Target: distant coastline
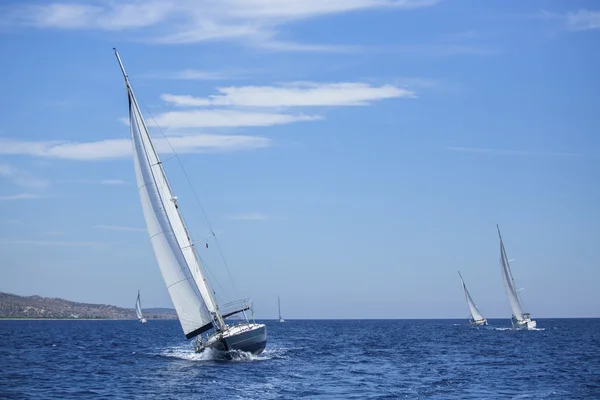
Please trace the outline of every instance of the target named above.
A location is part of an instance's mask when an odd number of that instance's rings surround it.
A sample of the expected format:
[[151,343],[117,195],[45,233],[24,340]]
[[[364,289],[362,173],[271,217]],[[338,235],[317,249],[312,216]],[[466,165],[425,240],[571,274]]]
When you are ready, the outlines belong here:
[[[104,304],[79,303],[59,298],[53,298],[37,296],[21,296],[9,293],[0,292],[0,320],[118,320],[137,320],[134,308],[125,308]],[[147,319],[178,319],[174,309],[164,308],[149,308],[143,309],[144,315]]]

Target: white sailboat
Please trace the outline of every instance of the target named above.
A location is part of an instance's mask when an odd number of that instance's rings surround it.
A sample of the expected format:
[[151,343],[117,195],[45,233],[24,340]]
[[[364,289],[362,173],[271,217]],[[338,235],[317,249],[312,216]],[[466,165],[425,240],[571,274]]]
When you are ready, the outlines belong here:
[[[205,276],[194,244],[191,240],[178,206],[177,201],[168,182],[161,162],[156,151],[124,67],[117,51],[113,49],[124,77],[129,101],[129,113],[135,172],[143,212],[153,251],[186,338],[196,338],[195,345],[196,352],[201,352],[208,348],[225,351],[237,350],[259,354],[265,349],[267,337],[265,325],[249,321],[245,311],[252,309],[252,300],[241,300],[220,307],[213,296],[214,292]],[[245,322],[229,326],[224,319],[239,313],[243,314]]]
[[461,280],[467,302],[471,314],[471,318],[469,320],[472,326],[480,326],[487,325],[487,320],[482,315],[475,304],[468,291],[465,283],[459,270],[458,272],[459,276]]
[[280,299],[278,295],[278,302],[279,318],[279,322],[285,322],[285,321],[281,316],[280,303]]
[[500,241],[501,263],[502,274],[505,288],[513,314],[511,319],[512,325],[514,329],[532,329],[536,328],[536,321],[530,319],[530,314],[523,311],[521,302],[518,296],[518,292],[515,288],[515,285],[508,259],[499,228],[497,224],[497,228]]
[[138,289],[138,294],[135,307],[136,313],[138,320],[142,323],[146,323],[147,321],[147,319],[143,317],[142,308],[141,309],[140,293]]

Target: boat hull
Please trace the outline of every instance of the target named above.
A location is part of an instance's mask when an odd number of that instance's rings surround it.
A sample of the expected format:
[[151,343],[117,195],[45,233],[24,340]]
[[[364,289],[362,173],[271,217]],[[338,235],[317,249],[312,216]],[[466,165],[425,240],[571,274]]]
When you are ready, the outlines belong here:
[[196,352],[199,353],[208,348],[220,351],[241,351],[250,353],[257,355],[263,352],[267,344],[266,328],[264,324],[246,323],[225,328],[224,332],[216,333],[209,337],[205,344],[200,346],[196,346]]
[[488,325],[487,320],[488,319],[485,319],[481,320],[475,320],[477,321],[471,320],[471,325],[476,327]]
[[530,330],[535,329],[537,325],[536,321],[529,318],[524,319],[520,321],[515,317],[513,316],[511,320],[513,328],[513,329],[520,330]]

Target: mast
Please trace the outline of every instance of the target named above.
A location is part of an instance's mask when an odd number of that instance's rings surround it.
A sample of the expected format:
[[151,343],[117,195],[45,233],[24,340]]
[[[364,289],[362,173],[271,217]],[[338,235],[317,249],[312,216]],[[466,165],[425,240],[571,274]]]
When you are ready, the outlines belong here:
[[514,278],[513,278],[508,259],[501,235],[498,224],[497,229],[499,237],[500,242],[501,262],[502,274],[505,288],[513,314],[517,319],[517,320],[521,321],[524,319],[523,314],[524,314],[522,308],[518,294],[515,288]]
[[113,49],[124,77],[129,99],[130,126],[133,145],[136,176],[146,223],[155,255],[184,331],[188,339],[214,327],[218,331],[225,325],[207,280],[203,275],[200,263],[177,203],[177,198],[172,191],[141,112],[122,62],[117,51]]
[[278,307],[279,319],[281,319],[280,303],[280,298],[278,295]]

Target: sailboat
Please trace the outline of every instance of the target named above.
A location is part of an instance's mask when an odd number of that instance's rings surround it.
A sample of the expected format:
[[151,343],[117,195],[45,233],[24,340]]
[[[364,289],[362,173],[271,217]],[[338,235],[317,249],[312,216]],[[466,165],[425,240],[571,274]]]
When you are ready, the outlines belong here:
[[281,317],[280,300],[280,299],[278,295],[278,302],[279,318],[279,322],[285,322],[285,320]]
[[523,330],[536,328],[536,321],[530,319],[530,314],[523,311],[521,302],[518,296],[518,292],[515,288],[515,284],[510,267],[509,262],[498,225],[497,224],[497,229],[500,241],[501,263],[502,274],[505,288],[513,314],[511,320],[513,329]]
[[143,317],[142,311],[140,297],[140,293],[138,289],[138,295],[137,297],[135,309],[138,320],[142,323],[146,323],[147,321],[147,319]]
[[480,326],[487,325],[487,320],[482,315],[475,304],[468,291],[465,283],[459,270],[458,272],[459,276],[461,280],[467,302],[471,314],[471,318],[469,320],[472,326]]
[[[224,351],[236,350],[258,354],[265,350],[267,338],[265,324],[255,323],[253,311],[251,323],[245,312],[252,309],[252,300],[240,300],[224,305],[220,308],[204,272],[195,246],[190,237],[177,202],[177,198],[173,193],[147,127],[120,57],[117,51],[113,49],[124,78],[128,97],[129,107],[130,130],[133,147],[134,166],[139,194],[147,229],[156,260],[167,288],[184,334],[187,339],[195,338],[195,351],[199,353],[209,349]],[[243,314],[244,322],[229,326],[225,321],[226,317]]]

